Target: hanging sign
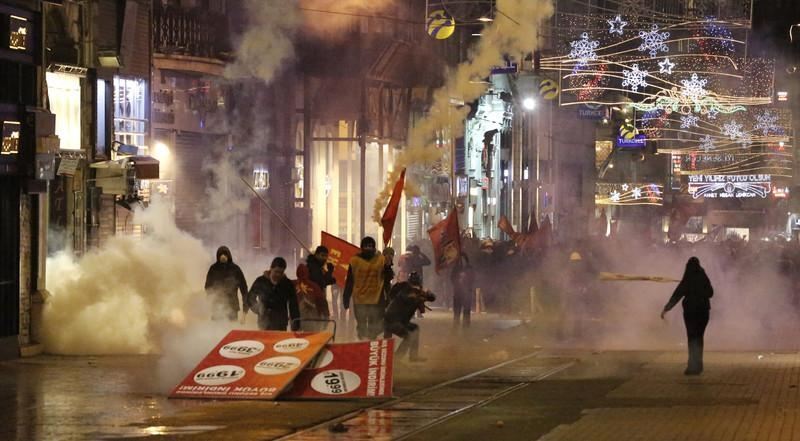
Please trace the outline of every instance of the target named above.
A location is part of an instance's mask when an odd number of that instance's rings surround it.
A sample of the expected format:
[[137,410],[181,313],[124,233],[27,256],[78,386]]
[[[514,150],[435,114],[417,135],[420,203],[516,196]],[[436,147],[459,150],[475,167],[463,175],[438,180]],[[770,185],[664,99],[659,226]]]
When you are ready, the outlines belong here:
[[688,192],[696,199],[701,197],[710,198],[753,198],[757,197],[766,198],[770,192],[771,186],[771,175],[763,174],[757,175],[688,175]]
[[647,138],[644,134],[636,134],[632,138],[628,138],[621,136],[616,136],[616,146],[619,148],[643,148],[646,146],[646,142]]
[[543,99],[548,100],[553,100],[558,97],[559,91],[559,87],[557,82],[551,79],[543,79],[539,85],[539,94]]
[[606,111],[603,105],[599,104],[581,104],[578,108],[578,117],[581,119],[596,120],[600,120],[606,116]]
[[441,40],[446,39],[453,35],[456,25],[454,18],[450,16],[447,12],[441,9],[432,11],[428,16],[427,21],[427,30],[428,34],[436,39]]

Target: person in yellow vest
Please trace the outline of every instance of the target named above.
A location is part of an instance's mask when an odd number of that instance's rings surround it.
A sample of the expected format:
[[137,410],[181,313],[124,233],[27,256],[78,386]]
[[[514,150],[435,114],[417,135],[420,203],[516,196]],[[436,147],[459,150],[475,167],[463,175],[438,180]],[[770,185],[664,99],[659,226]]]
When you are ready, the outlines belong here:
[[356,330],[359,339],[373,339],[383,332],[383,324],[384,306],[381,301],[384,287],[384,275],[385,257],[381,254],[376,252],[376,241],[371,237],[367,236],[361,240],[361,252],[353,257],[350,261],[343,297],[343,307],[348,310],[352,299],[354,315],[357,323]]

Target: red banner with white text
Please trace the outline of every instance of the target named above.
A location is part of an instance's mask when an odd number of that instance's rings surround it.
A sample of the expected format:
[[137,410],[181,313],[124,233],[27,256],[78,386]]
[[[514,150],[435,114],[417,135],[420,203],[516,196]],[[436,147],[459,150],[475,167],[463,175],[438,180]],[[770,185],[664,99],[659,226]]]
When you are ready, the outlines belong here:
[[337,285],[344,288],[350,260],[354,256],[360,252],[360,248],[344,240],[323,231],[320,244],[328,248],[329,252],[328,262],[332,263],[334,267],[334,275]]

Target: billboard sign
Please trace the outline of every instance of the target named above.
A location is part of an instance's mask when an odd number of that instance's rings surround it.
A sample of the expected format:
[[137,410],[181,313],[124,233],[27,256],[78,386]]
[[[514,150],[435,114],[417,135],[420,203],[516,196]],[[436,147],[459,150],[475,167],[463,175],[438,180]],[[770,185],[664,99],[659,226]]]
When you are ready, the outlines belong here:
[[755,175],[688,175],[688,192],[696,199],[701,197],[710,198],[753,198],[757,197],[766,198],[771,189],[771,175],[765,174],[759,174]]
[[646,142],[647,138],[644,134],[638,134],[630,138],[626,138],[622,136],[616,136],[616,146],[619,148],[643,148],[646,146]]

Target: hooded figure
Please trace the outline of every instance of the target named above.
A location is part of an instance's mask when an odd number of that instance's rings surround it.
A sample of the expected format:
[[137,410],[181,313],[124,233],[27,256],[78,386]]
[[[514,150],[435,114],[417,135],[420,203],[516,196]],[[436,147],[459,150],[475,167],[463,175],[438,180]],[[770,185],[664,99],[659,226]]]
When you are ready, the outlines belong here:
[[215,263],[211,265],[208,271],[205,284],[205,290],[210,298],[212,306],[212,320],[226,319],[235,322],[240,308],[236,290],[241,292],[243,311],[246,315],[248,310],[247,301],[247,282],[239,266],[234,263],[229,248],[221,245],[217,250]]
[[312,280],[308,265],[304,264],[299,264],[296,271],[297,279],[294,283],[297,296],[297,300],[301,319],[306,320],[302,325],[303,330],[316,332],[324,330],[326,324],[323,322],[315,322],[312,320],[327,320],[330,316],[328,309],[328,304],[324,292],[315,281]]
[[687,368],[684,374],[689,375],[697,375],[703,372],[703,357],[704,333],[709,320],[710,299],[713,295],[713,288],[697,257],[691,257],[687,262],[685,272],[681,281],[661,313],[662,320],[666,312],[670,310],[682,299],[683,315],[687,334],[689,355]]

